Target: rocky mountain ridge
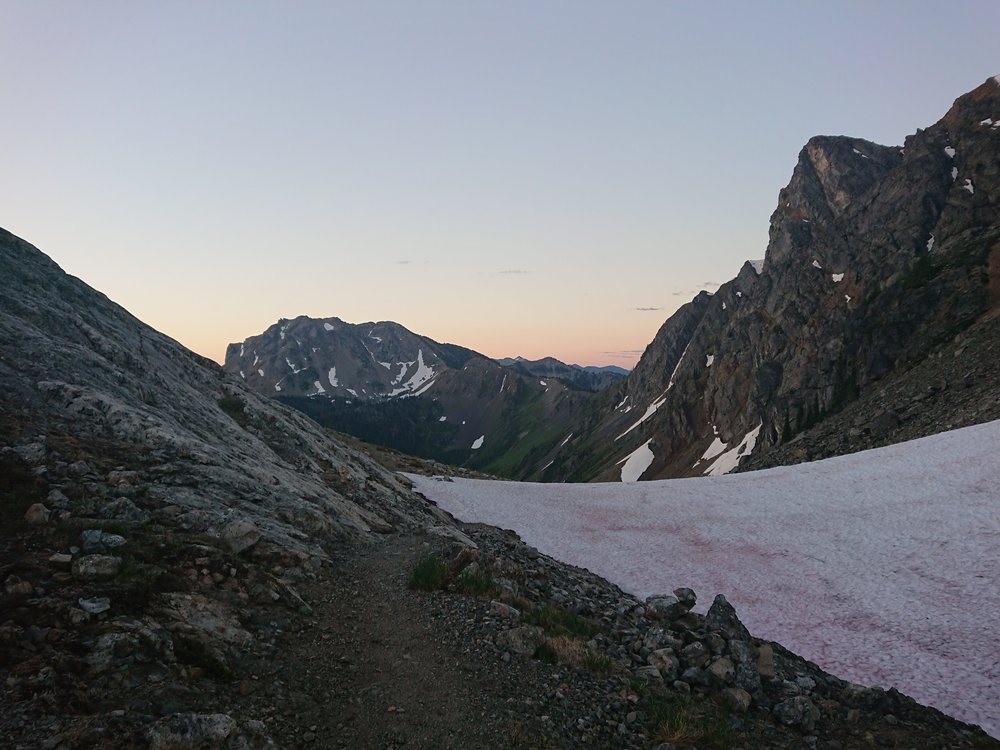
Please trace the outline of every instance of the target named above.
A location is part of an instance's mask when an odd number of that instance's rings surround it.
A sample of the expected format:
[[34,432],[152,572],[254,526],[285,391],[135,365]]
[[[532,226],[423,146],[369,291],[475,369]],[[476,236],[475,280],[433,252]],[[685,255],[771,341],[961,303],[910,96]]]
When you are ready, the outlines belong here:
[[348,324],[336,318],[314,319],[302,316],[274,324],[264,333],[228,347],[225,368],[258,393],[277,398],[311,416],[325,426],[377,444],[428,458],[517,478],[533,471],[539,454],[562,441],[587,404],[588,388],[608,378],[547,361],[542,365],[554,373],[543,377],[526,367],[508,367],[469,349],[433,341],[392,322]]
[[808,141],[771,217],[770,238],[764,261],[745,263],[736,277],[713,294],[702,293],[665,322],[626,381],[604,394],[596,412],[546,470],[546,480],[618,480],[630,456],[641,464],[641,479],[725,473],[736,468],[746,456],[765,456],[838,411],[883,379],[908,369],[997,308],[1000,292],[1000,84],[994,77],[958,100],[938,123],[907,138],[903,148],[882,146],[856,138],[822,136]]

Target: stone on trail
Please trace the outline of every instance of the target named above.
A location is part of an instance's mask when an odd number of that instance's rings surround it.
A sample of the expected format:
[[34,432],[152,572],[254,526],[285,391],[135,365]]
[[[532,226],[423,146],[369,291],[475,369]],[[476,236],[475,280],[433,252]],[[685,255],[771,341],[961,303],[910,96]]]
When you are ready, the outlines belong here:
[[31,525],[42,525],[48,522],[51,516],[51,512],[43,503],[33,503],[26,511],[24,515],[24,521]]

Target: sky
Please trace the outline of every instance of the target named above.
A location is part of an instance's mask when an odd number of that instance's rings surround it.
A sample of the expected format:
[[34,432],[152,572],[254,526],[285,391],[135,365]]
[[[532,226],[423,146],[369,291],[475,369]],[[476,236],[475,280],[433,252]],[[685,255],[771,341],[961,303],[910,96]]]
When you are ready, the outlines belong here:
[[1000,740],[1000,660],[1000,625],[995,615],[1000,605],[1000,495],[995,491],[1000,479],[1000,420],[913,441],[816,462],[726,476],[644,482],[548,484],[457,479],[447,482],[408,474],[416,489],[462,521],[487,523],[512,530],[543,553],[598,574],[640,599],[690,586],[699,596],[696,611],[705,612],[718,592],[725,595],[754,636],[774,640],[839,677],[868,686],[892,687],[967,722],[975,723]]
[[418,333],[495,356],[555,357],[570,363],[631,366],[677,306],[735,276],[744,260],[764,257],[770,215],[806,140],[816,134],[846,134],[893,145],[940,118],[956,98],[999,72],[1000,3],[990,0],[941,4],[902,2],[592,2],[585,0],[298,2],[0,0],[0,226],[25,239],[144,321],[205,356],[221,361],[227,344],[255,335],[280,318],[336,316],[346,321],[393,320]]

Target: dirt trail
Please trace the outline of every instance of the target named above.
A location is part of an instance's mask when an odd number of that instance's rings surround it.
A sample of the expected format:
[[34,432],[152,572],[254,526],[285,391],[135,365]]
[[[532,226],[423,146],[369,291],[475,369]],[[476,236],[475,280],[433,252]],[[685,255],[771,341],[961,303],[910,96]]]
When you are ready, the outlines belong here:
[[267,723],[282,747],[417,748],[501,748],[517,742],[509,736],[518,727],[497,714],[510,697],[510,675],[490,675],[483,659],[458,643],[441,621],[463,617],[447,599],[409,590],[406,583],[415,563],[428,549],[422,539],[394,535],[346,555],[324,582],[302,590],[313,606],[312,626],[296,634],[286,634],[284,664],[291,665],[270,678],[282,681],[288,697],[288,706],[262,706],[263,710],[279,709],[273,720]]

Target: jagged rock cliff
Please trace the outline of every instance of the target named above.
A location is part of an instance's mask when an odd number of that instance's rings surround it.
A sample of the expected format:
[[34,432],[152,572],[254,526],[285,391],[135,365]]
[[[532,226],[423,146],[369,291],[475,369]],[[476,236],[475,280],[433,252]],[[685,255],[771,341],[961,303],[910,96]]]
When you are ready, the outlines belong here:
[[807,143],[771,217],[770,238],[764,261],[744,264],[738,275],[712,295],[703,293],[666,322],[630,376],[607,396],[598,414],[548,470],[547,479],[619,479],[624,464],[639,469],[642,479],[722,473],[736,468],[743,456],[765,454],[842,408],[877,381],[916,362],[985,315],[1000,298],[1000,80],[993,78],[957,100],[940,122],[907,138],[903,148],[881,146],[852,137],[815,137]]

